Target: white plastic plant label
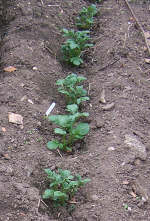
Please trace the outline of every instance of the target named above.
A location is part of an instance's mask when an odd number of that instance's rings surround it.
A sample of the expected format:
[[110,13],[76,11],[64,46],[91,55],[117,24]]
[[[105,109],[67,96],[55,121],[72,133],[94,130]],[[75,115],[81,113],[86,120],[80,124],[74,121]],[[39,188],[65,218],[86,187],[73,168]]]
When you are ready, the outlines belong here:
[[54,101],[50,106],[46,112],[46,116],[48,116],[54,108],[56,104]]

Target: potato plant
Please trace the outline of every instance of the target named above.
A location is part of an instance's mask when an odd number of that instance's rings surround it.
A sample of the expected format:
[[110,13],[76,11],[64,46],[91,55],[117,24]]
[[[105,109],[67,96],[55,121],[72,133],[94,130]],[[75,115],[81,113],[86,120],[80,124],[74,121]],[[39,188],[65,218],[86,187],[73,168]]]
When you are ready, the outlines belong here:
[[59,79],[55,84],[59,86],[58,90],[59,92],[65,95],[67,104],[75,104],[80,105],[81,103],[81,102],[89,100],[89,97],[87,96],[87,92],[84,88],[83,90],[83,85],[80,85],[86,78],[82,76],[79,76],[73,73],[69,75],[64,79]]
[[92,4],[92,5],[86,8],[84,6],[76,20],[76,24],[79,29],[88,30],[89,30],[94,23],[94,17],[97,13],[97,10],[96,5]]
[[78,66],[83,63],[82,54],[85,49],[90,47],[94,45],[89,43],[90,39],[89,33],[91,32],[87,31],[77,31],[64,29],[62,30],[64,34],[63,36],[67,38],[67,39],[63,45],[62,45],[61,49],[63,56],[63,60],[70,64],[75,65],[73,66]]
[[71,200],[80,187],[84,186],[86,183],[90,181],[90,179],[82,179],[80,175],[76,174],[78,175],[73,176],[69,170],[66,170],[58,169],[58,173],[55,172],[50,170],[51,169],[45,169],[47,176],[49,183],[50,181],[49,188],[45,190],[43,195],[43,199],[48,199],[52,200],[55,206],[65,206],[69,200]]
[[83,117],[87,117],[90,115],[86,112],[82,113],[78,112],[78,106],[75,104],[71,104],[73,105],[67,105],[67,111],[71,113],[67,115],[52,115],[47,118],[53,123],[59,126],[58,128],[55,128],[54,133],[57,135],[61,136],[61,140],[53,140],[48,142],[47,144],[47,148],[51,150],[55,150],[58,148],[61,150],[68,152],[71,152],[72,150],[72,144],[76,141],[84,138],[87,133],[88,135],[89,129],[89,124],[87,123],[78,122],[79,118]]

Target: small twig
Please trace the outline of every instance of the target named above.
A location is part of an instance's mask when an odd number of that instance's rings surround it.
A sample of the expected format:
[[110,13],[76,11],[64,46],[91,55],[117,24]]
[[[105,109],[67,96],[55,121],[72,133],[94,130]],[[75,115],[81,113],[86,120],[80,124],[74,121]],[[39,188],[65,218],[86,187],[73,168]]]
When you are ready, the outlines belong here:
[[55,55],[54,54],[49,47],[47,47],[44,43],[44,48],[48,50],[48,51],[51,55]]
[[44,6],[43,0],[41,0],[41,4]]
[[60,7],[60,5],[48,5],[48,7]]
[[128,0],[124,0],[127,6],[135,20],[142,33],[147,47],[149,53],[150,55],[150,49],[147,39],[145,35],[145,32],[142,26],[138,20],[136,16],[129,3]]
[[123,48],[125,48],[127,37],[127,33],[125,33],[124,44],[123,43]]
[[63,157],[60,152],[58,148],[57,151],[61,158]]
[[41,199],[40,201],[48,208],[48,205]]
[[40,205],[41,199],[39,199],[37,207],[37,211],[38,210]]
[[88,92],[88,96],[90,94],[91,86],[92,83],[89,83]]
[[106,69],[107,67],[111,66],[116,63],[116,62],[120,60],[120,58],[118,58],[113,61],[114,62],[109,63],[105,66],[97,70],[98,71],[102,71]]

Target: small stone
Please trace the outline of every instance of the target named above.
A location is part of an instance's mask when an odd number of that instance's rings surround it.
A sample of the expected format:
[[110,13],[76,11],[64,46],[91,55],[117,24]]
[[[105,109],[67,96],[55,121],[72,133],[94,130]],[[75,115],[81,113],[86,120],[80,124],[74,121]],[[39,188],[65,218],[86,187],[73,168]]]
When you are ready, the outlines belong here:
[[98,128],[102,128],[104,125],[104,121],[99,117],[98,116],[95,120],[95,126]]
[[116,149],[114,147],[110,147],[109,146],[108,151],[114,151]]
[[27,100],[27,96],[25,95],[19,100],[22,102],[26,100]]
[[107,111],[108,111],[114,108],[115,107],[115,103],[113,102],[109,104],[107,104],[104,106],[102,106],[102,110]]
[[89,196],[90,200],[95,201],[99,200],[99,197],[95,194]]
[[136,159],[134,162],[135,165],[140,165],[141,163],[140,159]]
[[23,125],[23,117],[21,115],[12,113],[10,113],[8,114],[9,122],[12,123]]
[[137,136],[127,134],[125,135],[125,139],[124,143],[130,147],[132,152],[134,153],[135,157],[136,158],[140,158],[142,160],[146,160],[147,157],[146,148],[141,142],[142,141],[140,141],[135,137]]
[[30,99],[28,99],[28,102],[32,104],[34,104],[32,100]]
[[100,102],[104,104],[106,103],[105,96],[105,90],[103,88],[100,96]]
[[35,70],[37,70],[39,69],[35,66],[34,65],[33,70],[37,71]]
[[39,120],[37,123],[38,128],[39,126],[40,128],[42,124]]
[[23,83],[21,83],[20,86],[23,87],[26,85]]

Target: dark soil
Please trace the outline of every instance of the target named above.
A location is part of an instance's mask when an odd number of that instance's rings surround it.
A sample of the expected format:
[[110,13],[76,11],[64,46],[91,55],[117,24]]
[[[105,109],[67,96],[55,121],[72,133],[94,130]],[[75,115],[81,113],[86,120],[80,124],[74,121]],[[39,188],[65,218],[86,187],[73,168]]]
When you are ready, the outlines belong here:
[[[82,7],[89,5],[90,1],[76,0],[63,1],[45,0],[18,0],[9,2],[3,16],[6,25],[1,30],[2,41],[1,46],[0,102],[0,221],[56,221],[60,220],[69,221],[150,221],[150,204],[149,200],[150,194],[150,124],[150,64],[145,63],[145,58],[148,58],[144,40],[131,15],[124,1],[109,0],[97,5],[101,13],[96,17],[92,35],[95,46],[86,53],[84,65],[79,68],[72,68],[60,63],[60,46],[64,40],[60,32],[60,28],[75,28],[75,18]],[[82,109],[90,112],[89,120],[91,129],[84,142],[76,144],[76,151],[71,155],[62,153],[62,157],[57,153],[49,151],[46,147],[46,143],[54,137],[52,125],[44,119],[45,113],[52,102],[56,102],[56,106],[52,113],[64,113],[65,100],[57,91],[56,80],[64,77],[72,71],[88,77],[85,85],[90,95],[90,101],[83,105]],[[46,186],[46,178],[43,171],[46,167],[56,171],[57,168],[68,169],[73,173],[79,173],[84,177],[90,178],[91,182],[81,189],[75,198],[76,202],[76,208],[71,214],[68,210],[62,209],[56,210],[52,208],[51,203],[42,201],[41,196]],[[149,1],[135,1],[130,3],[145,31],[149,31],[150,23]],[[127,134],[134,137],[146,148],[145,152],[131,150],[126,141]],[[9,111],[23,116],[23,127],[8,122]],[[10,66],[17,67],[15,72],[4,72],[3,68]],[[101,93],[104,88],[106,104],[100,103]],[[114,102],[112,109],[107,108],[107,104]]]

